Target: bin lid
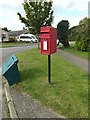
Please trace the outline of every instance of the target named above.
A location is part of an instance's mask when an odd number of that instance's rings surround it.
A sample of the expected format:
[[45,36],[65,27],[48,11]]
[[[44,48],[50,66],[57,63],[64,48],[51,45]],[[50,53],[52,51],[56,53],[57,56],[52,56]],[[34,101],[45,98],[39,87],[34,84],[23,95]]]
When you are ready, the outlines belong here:
[[18,62],[18,60],[14,54],[3,64],[2,69],[2,75],[3,75],[13,66],[15,62]]

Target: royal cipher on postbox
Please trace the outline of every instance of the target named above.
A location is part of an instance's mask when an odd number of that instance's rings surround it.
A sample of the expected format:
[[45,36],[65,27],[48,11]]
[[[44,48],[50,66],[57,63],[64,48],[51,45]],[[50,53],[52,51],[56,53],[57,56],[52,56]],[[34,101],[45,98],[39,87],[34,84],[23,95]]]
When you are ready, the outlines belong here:
[[57,50],[57,32],[55,28],[49,27],[41,27],[40,30],[41,44],[41,54],[44,54],[49,55],[56,52]]

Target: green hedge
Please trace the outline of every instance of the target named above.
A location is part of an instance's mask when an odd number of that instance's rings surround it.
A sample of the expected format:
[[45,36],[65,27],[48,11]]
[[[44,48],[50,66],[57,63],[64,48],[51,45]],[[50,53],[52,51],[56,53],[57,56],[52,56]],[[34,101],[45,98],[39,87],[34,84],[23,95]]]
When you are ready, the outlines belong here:
[[79,34],[76,38],[75,42],[76,46],[78,49],[79,50],[83,51],[87,51],[88,50],[88,46],[89,46],[86,38],[84,38],[80,35]]

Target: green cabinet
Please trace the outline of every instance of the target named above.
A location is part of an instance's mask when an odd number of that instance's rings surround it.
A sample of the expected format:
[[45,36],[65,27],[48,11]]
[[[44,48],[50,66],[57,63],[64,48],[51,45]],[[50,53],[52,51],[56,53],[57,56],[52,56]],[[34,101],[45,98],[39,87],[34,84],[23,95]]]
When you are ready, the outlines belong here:
[[19,82],[20,80],[20,78],[17,64],[18,62],[18,60],[14,54],[3,64],[2,69],[2,74],[7,80],[10,86],[14,84],[15,83]]

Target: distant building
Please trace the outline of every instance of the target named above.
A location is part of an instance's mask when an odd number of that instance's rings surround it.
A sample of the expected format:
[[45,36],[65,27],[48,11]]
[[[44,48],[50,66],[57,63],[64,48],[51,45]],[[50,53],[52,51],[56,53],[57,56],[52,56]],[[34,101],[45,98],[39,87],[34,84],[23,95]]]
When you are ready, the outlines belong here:
[[1,29],[3,28],[0,28],[0,29],[0,42],[9,41],[8,32],[7,32]]
[[14,38],[15,41],[18,41],[19,36],[22,34],[28,34],[28,30],[24,29],[24,30],[12,31],[9,32],[9,36]]
[[14,41],[18,41],[19,36],[22,34],[28,34],[28,30],[24,29],[23,30],[13,31],[8,32],[4,31],[1,27],[0,30],[0,42],[2,42],[9,41],[9,37],[13,37],[14,39]]

